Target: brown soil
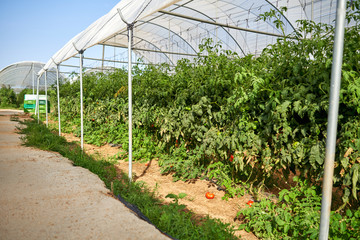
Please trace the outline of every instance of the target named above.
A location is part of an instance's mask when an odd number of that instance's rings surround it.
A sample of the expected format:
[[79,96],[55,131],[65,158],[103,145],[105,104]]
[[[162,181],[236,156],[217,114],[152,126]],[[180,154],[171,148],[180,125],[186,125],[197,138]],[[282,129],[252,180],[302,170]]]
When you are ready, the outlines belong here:
[[[236,227],[240,222],[235,218],[240,209],[249,207],[246,203],[251,199],[250,195],[235,198],[231,198],[228,200],[223,200],[224,192],[222,191],[218,191],[216,186],[212,183],[208,181],[198,179],[186,182],[182,181],[174,182],[171,175],[164,175],[160,173],[160,168],[156,159],[154,159],[149,163],[133,162],[132,166],[133,170],[133,177],[134,181],[143,181],[151,189],[156,191],[158,197],[166,202],[172,202],[171,198],[165,198],[165,196],[171,193],[178,195],[180,193],[186,193],[187,195],[184,199],[180,199],[178,203],[186,205],[187,209],[193,211],[196,215],[203,216],[209,215],[210,217],[219,219],[225,223],[229,223]],[[99,147],[89,144],[84,144],[84,149],[86,153],[105,158],[111,157],[123,151],[121,148],[106,145]],[[258,239],[254,234],[241,230],[237,230],[236,235],[241,237],[241,239],[246,239],[251,240]],[[128,163],[120,159],[116,165],[119,170],[128,173]],[[80,139],[71,134],[63,133],[62,135],[69,141],[80,142]],[[208,199],[204,196],[207,191],[215,194],[215,199]]]

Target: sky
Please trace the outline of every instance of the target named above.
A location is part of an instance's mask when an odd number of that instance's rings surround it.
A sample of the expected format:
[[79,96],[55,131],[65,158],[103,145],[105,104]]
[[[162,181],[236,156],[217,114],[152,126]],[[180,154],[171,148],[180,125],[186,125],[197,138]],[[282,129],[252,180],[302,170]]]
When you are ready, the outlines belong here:
[[72,38],[86,28],[92,23],[102,16],[109,12],[120,0],[62,0],[58,1],[50,0],[0,0],[0,70],[13,63],[24,61],[37,61],[45,63]]

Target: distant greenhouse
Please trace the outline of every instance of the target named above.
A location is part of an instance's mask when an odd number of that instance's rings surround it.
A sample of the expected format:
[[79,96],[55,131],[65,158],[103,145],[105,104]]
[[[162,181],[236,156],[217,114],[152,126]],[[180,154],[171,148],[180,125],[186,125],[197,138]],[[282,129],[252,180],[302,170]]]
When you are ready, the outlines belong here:
[[[26,88],[33,89],[36,91],[37,77],[38,77],[37,73],[43,68],[45,64],[40,62],[30,61],[26,61],[22,62],[16,63],[10,65],[6,67],[0,71],[0,87],[6,86],[6,87],[10,86],[17,93]],[[47,71],[47,86],[52,86],[50,85],[56,84],[56,70],[57,69],[53,68]],[[39,84],[40,89],[43,89],[45,84],[45,75],[43,74],[40,79],[40,86]],[[59,81],[62,81],[64,78],[61,74],[59,77]]]

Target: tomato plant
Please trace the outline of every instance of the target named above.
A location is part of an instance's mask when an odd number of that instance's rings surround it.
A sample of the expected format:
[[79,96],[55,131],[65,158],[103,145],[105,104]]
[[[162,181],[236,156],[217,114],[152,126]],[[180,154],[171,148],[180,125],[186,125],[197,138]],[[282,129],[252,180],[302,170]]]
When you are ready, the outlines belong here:
[[[193,61],[181,59],[173,69],[169,65],[138,67],[133,68],[133,92],[134,96],[133,109],[133,155],[135,160],[148,161],[157,156],[163,173],[173,172],[174,180],[183,180],[206,177],[216,182],[226,193],[227,198],[244,193],[244,189],[237,186],[257,185],[272,178],[274,173],[279,172],[285,178],[293,172],[301,171],[301,177],[311,176],[314,184],[322,177],[325,154],[327,119],[334,28],[330,25],[316,23],[309,21],[299,21],[298,29],[291,36],[279,39],[256,57],[249,55],[241,58],[235,53],[221,49],[221,45],[207,38],[199,45],[200,53]],[[355,11],[347,15],[350,21],[358,23],[346,28],[340,103],[337,150],[334,177],[335,186],[344,188],[342,197],[344,202],[357,201],[359,196],[360,180],[359,176],[360,166],[360,69],[359,64],[360,35],[358,1],[355,2]],[[84,107],[85,111],[84,136],[86,141],[98,145],[109,143],[120,143],[126,150],[128,146],[127,71],[120,69],[112,73],[98,73],[84,76]],[[62,123],[65,131],[74,131],[79,135],[80,129],[73,126],[79,126],[79,81],[64,83],[61,88]],[[260,17],[270,20],[282,30],[277,13],[273,12]],[[311,33],[311,38],[306,38],[305,33]]]

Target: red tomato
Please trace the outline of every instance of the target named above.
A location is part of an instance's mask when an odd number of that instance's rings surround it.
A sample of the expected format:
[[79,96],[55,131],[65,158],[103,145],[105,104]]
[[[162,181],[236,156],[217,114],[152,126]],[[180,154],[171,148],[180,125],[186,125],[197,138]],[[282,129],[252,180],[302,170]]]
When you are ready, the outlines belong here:
[[151,164],[149,163],[145,163],[145,166],[149,166]]
[[205,197],[208,199],[213,199],[215,196],[213,193],[207,192],[206,191]]
[[248,205],[251,207],[254,202],[255,201],[250,200],[247,202],[247,206]]
[[232,156],[231,154],[230,157],[229,161],[232,162],[234,158],[233,154]]

